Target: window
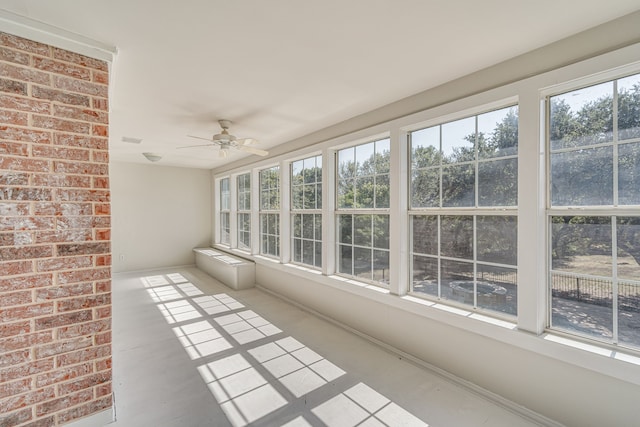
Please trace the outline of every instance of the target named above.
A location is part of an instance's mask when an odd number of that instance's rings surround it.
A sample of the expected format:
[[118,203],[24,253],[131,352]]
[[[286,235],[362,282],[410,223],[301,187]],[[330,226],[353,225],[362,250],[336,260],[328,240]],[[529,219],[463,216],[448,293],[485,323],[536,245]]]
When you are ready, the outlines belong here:
[[229,178],[224,178],[219,181],[220,189],[220,243],[228,245],[230,244],[230,197]]
[[513,106],[414,131],[409,133],[411,178],[410,182],[411,270],[411,289],[414,293],[512,315],[517,315],[517,248],[518,108]]
[[640,74],[631,76],[552,96],[548,100],[549,127],[548,132],[549,156],[549,200],[548,219],[551,236],[549,240],[550,262],[549,282],[551,299],[550,323],[552,328],[563,330],[616,344],[640,347],[638,327],[640,320]]
[[275,257],[279,257],[280,251],[279,209],[280,207],[280,180],[279,167],[261,170],[259,174],[260,184],[260,228],[261,254]]
[[249,172],[236,177],[237,183],[237,236],[238,242],[237,244],[239,249],[248,250],[251,248],[251,177]]
[[338,273],[381,284],[389,284],[389,194],[390,142],[388,138],[337,151],[337,226],[338,234],[337,267]]
[[322,267],[322,216],[321,212],[322,204],[322,156],[316,156],[296,161],[291,163],[291,185],[292,239],[292,261],[317,267]]

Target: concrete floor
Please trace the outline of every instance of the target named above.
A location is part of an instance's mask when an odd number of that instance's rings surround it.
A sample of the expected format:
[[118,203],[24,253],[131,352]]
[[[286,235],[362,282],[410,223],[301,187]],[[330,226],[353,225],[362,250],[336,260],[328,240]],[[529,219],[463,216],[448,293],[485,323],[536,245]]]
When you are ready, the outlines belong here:
[[366,340],[257,289],[233,291],[195,268],[168,269],[115,275],[113,283],[113,355],[116,422],[112,425],[125,427],[254,426],[472,426],[513,427],[537,425],[431,372],[406,361]]

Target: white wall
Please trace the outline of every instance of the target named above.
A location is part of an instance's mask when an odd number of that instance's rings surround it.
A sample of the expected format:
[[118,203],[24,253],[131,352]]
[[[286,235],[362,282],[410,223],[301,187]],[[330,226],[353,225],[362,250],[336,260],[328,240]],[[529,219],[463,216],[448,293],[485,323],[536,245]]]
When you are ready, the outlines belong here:
[[171,266],[193,264],[195,260],[192,248],[202,246],[209,246],[211,242],[212,203],[211,176],[209,170],[166,167],[156,164],[147,165],[115,162],[110,165],[110,179],[112,203],[112,256],[114,273]]

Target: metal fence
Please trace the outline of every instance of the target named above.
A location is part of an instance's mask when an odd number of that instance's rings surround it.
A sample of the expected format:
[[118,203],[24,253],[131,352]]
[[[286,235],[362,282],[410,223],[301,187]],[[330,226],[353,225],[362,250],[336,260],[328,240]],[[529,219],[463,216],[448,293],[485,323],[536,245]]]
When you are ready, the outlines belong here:
[[[586,303],[599,306],[612,307],[613,303],[613,282],[610,280],[554,272],[551,276],[551,284],[552,296]],[[640,312],[640,286],[632,283],[618,282],[618,310],[625,311]]]

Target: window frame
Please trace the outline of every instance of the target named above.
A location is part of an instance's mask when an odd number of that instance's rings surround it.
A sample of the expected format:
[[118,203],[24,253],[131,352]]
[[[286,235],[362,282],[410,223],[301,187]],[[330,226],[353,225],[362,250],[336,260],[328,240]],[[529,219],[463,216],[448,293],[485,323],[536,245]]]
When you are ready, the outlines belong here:
[[[237,243],[237,249],[242,251],[251,252],[252,248],[251,225],[252,210],[251,207],[251,193],[252,189],[251,174],[250,172],[236,174],[236,211]],[[241,220],[248,215],[248,229],[243,229],[242,224],[245,223]],[[243,234],[248,236],[248,244],[244,244],[242,237]],[[248,195],[248,206],[242,201],[247,199]],[[241,185],[241,178],[245,181],[243,185]]]
[[[259,215],[259,254],[266,257],[279,259],[281,252],[281,232],[280,227],[281,205],[280,198],[282,189],[281,184],[282,180],[281,175],[281,168],[279,164],[269,167],[262,168],[258,171],[259,181],[259,205],[258,209]],[[270,170],[276,181],[276,186],[263,186],[265,175]],[[275,203],[270,202],[265,204],[263,198],[265,193],[268,193],[270,198],[274,198],[274,192],[276,193],[275,198]],[[275,249],[272,253],[271,248],[270,240],[272,239]],[[273,232],[269,232],[269,224],[271,224]]]
[[[289,165],[289,175],[290,206],[289,213],[291,218],[290,225],[291,263],[314,269],[320,270],[323,266],[322,262],[323,258],[322,247],[322,222],[323,218],[322,199],[322,184],[323,158],[322,154],[317,154],[298,159],[292,160]],[[301,172],[304,176],[304,170],[307,169],[305,162],[312,159],[314,160],[315,178],[313,182],[309,183],[305,181],[297,186],[294,182],[294,164],[302,162]],[[312,184],[314,187],[314,200],[313,207],[305,207],[305,187]],[[308,216],[312,216],[312,238],[304,237],[304,218]],[[313,246],[312,257],[312,263],[305,262],[305,242],[309,243]],[[297,206],[295,202],[296,201],[295,192],[296,187],[302,187],[302,204]],[[296,236],[296,225],[298,216],[300,219],[300,236]],[[300,260],[296,256],[296,246],[298,240],[300,247]],[[318,246],[320,249],[319,253],[320,261],[317,260],[318,254]],[[318,227],[318,218],[320,222],[320,227]],[[318,186],[320,186],[320,190],[318,193]]]

